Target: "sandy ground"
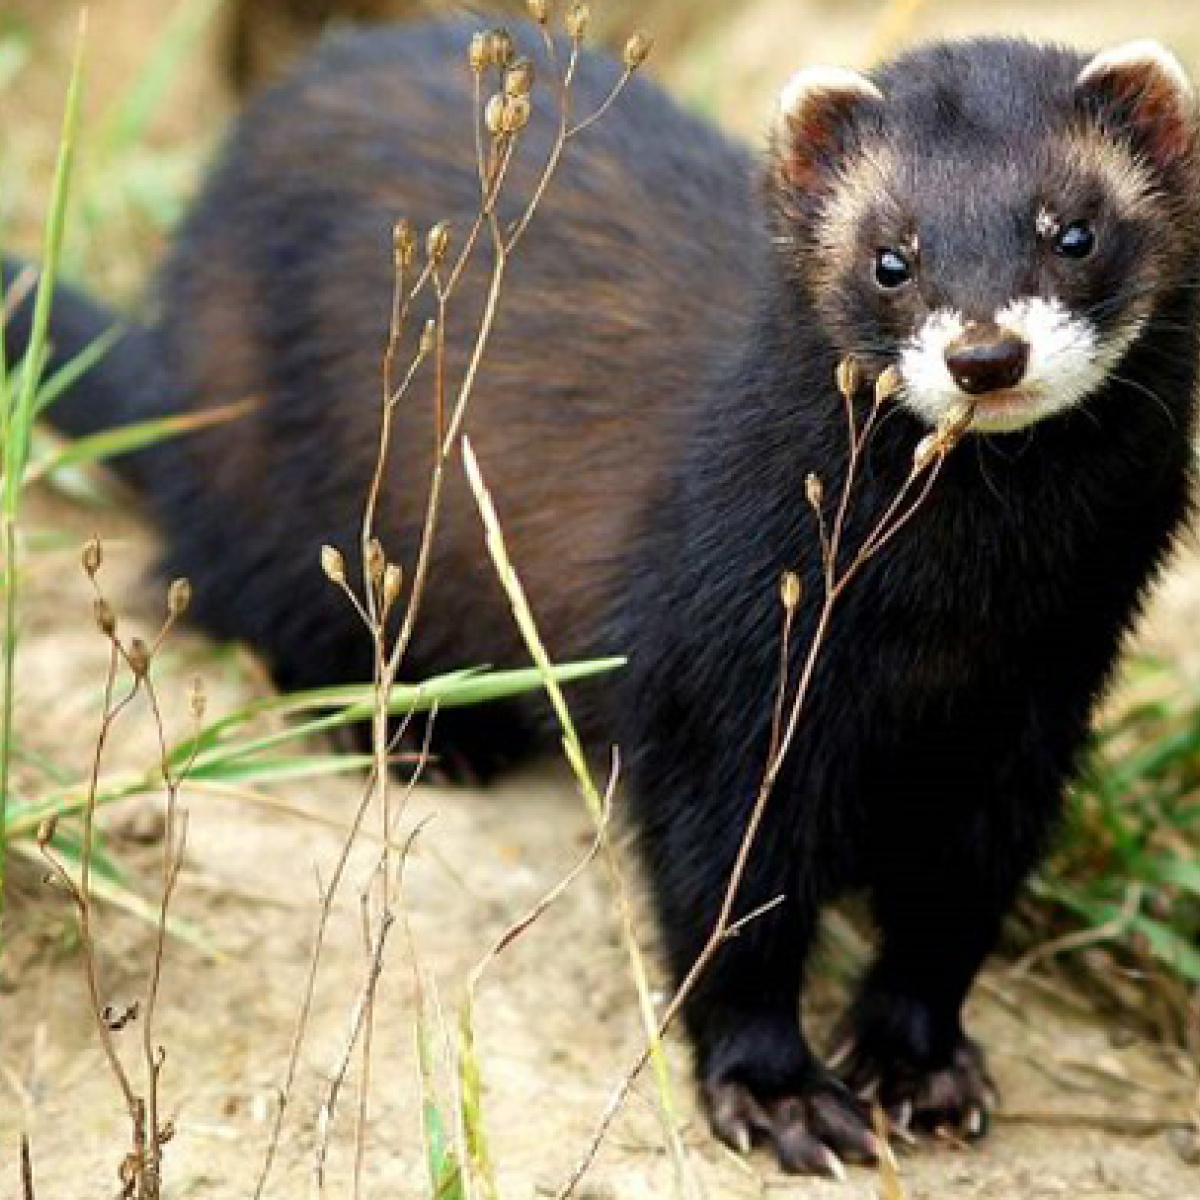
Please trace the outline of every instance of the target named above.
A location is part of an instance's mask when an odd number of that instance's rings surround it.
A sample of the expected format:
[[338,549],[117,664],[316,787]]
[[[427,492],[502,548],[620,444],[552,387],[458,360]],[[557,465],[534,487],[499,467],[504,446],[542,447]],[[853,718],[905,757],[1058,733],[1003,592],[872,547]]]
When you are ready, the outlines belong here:
[[[262,1161],[314,926],[318,878],[327,879],[362,784],[350,779],[280,789],[283,809],[193,794],[187,797],[189,840],[177,911],[200,926],[213,952],[171,944],[157,1035],[167,1051],[162,1095],[177,1132],[167,1149],[169,1196],[248,1197]],[[1174,1117],[1196,1104],[1195,1074],[1123,1030],[1089,1017],[1086,1000],[1014,976],[1001,964],[988,973],[973,1001],[972,1024],[990,1047],[1005,1103],[992,1138],[976,1149],[928,1144],[902,1158],[904,1183],[912,1199],[1094,1197],[1175,1200],[1200,1195],[1200,1175],[1185,1141],[1159,1133],[1134,1137],[1140,1118]],[[587,873],[485,977],[478,1013],[489,1130],[504,1196],[551,1195],[583,1149],[614,1084],[638,1050],[638,1019],[615,917],[601,872]],[[32,1137],[40,1200],[115,1194],[125,1135],[121,1106],[90,1026],[70,910],[29,867],[17,871],[0,994],[0,1197],[17,1196],[16,1146],[22,1130]],[[501,931],[562,876],[586,848],[590,825],[563,775],[547,766],[484,793],[418,788],[408,821],[430,818],[406,877],[416,952],[452,1013],[468,972]],[[50,760],[69,780],[84,771],[97,722],[106,648],[94,630],[77,548],[94,531],[106,539],[105,586],[128,628],[153,629],[162,600],[144,578],[155,552],[154,535],[122,504],[91,508],[35,490],[25,524],[37,547],[27,555],[20,734],[25,752]],[[746,129],[756,127],[774,89],[777,61],[860,60],[868,51],[871,5],[764,0],[739,7],[719,39],[667,73],[682,91]],[[311,1187],[315,1116],[338,1057],[365,967],[356,898],[376,853],[368,842],[356,853],[328,940],[313,1017],[270,1195],[294,1196]],[[413,1038],[413,960],[397,932],[382,980],[363,1195],[426,1195]],[[975,5],[930,5],[915,33],[999,27],[1093,43],[1147,32],[1172,41],[1200,67],[1200,26],[1185,3],[1006,4],[981,16]],[[711,1197],[875,1197],[880,1183],[860,1170],[844,1185],[784,1180],[762,1156],[745,1163],[717,1148],[694,1109],[683,1048],[671,1046],[686,1137],[695,1172]],[[635,1093],[580,1194],[595,1199],[669,1196],[671,1175],[647,1084]],[[244,661],[183,633],[163,660],[161,682],[175,730],[182,730],[186,679],[201,670],[216,714],[262,687]],[[104,907],[98,931],[106,998],[119,1005],[141,995],[154,941],[146,923]],[[1150,643],[1186,657],[1200,604],[1195,555],[1189,551],[1164,587],[1149,628]],[[142,842],[154,805],[139,802],[105,820],[111,846],[142,894],[155,895],[157,847]],[[328,1194],[350,1195],[353,1090],[334,1125]],[[114,745],[111,768],[145,766],[155,751],[144,713]],[[120,86],[130,58],[115,35],[92,67],[99,96]],[[106,0],[92,12],[126,31],[145,20],[146,0]],[[43,49],[46,63],[61,68],[65,23]],[[832,1015],[840,988],[832,978],[821,986],[821,1019]],[[19,101],[34,113],[48,77],[40,73]],[[119,1040],[131,1060],[139,1052],[136,1022]],[[1127,1132],[1102,1132],[1079,1119],[1098,1116]],[[205,87],[188,79],[189,108]]]
[[[170,1196],[246,1197],[262,1160],[315,921],[318,877],[328,879],[360,792],[357,780],[280,791],[289,812],[196,794],[186,797],[190,835],[176,911],[201,927],[213,953],[171,945],[157,1036],[168,1052],[162,1095],[178,1133],[168,1148]],[[1182,1197],[1200,1194],[1200,1178],[1167,1136],[1115,1136],[1050,1122],[1098,1115],[1134,1130],[1139,1119],[1182,1113],[1188,1107],[1188,1073],[1128,1033],[1091,1019],[1083,1000],[1021,982],[997,966],[976,993],[972,1022],[990,1046],[1006,1104],[993,1137],[973,1150],[927,1144],[902,1158],[911,1198]],[[554,1188],[582,1151],[612,1087],[638,1049],[638,1021],[617,925],[601,872],[588,873],[486,976],[478,1011],[490,1130],[505,1196],[535,1196]],[[28,867],[18,872],[0,1037],[0,1195],[16,1195],[15,1146],[20,1130],[32,1135],[42,1200],[113,1192],[125,1134],[122,1108],[91,1029],[69,910]],[[500,933],[568,871],[588,842],[589,823],[561,773],[544,767],[483,793],[420,788],[411,800],[410,824],[432,818],[409,869],[407,891],[417,954],[452,1012],[469,971]],[[94,530],[106,538],[105,582],[128,633],[152,631],[160,607],[154,589],[138,583],[154,539],[125,513],[87,510],[40,494],[29,511],[32,527],[56,531],[63,548],[39,550],[29,570],[23,672],[24,744],[74,772],[83,770],[94,735],[106,648],[87,620],[88,595],[75,548]],[[355,856],[327,943],[314,1015],[271,1195],[297,1195],[310,1183],[316,1112],[339,1054],[365,968],[356,901],[375,855],[369,842]],[[410,955],[397,935],[382,984],[364,1195],[422,1195],[418,1079],[413,1053],[414,980]],[[763,1157],[742,1163],[715,1146],[694,1109],[681,1045],[672,1047],[692,1161],[710,1196],[874,1197],[877,1182],[861,1170],[845,1186],[783,1180]],[[671,1178],[647,1085],[634,1095],[589,1180],[591,1198],[670,1195]],[[147,924],[103,907],[98,932],[106,999],[119,1006],[141,994],[154,940]],[[163,689],[178,730],[183,682],[200,663],[217,713],[252,691],[236,665],[218,666],[200,638],[184,635],[164,662]],[[111,846],[145,895],[155,895],[157,848],[136,841],[154,805],[129,804],[106,819]],[[332,1138],[329,1194],[347,1194],[352,1104],[347,1104]],[[143,713],[117,741],[111,767],[148,762],[153,740]],[[839,985],[828,979],[821,988],[818,1022],[832,1016]],[[117,1040],[133,1062],[139,1054],[137,1023]]]

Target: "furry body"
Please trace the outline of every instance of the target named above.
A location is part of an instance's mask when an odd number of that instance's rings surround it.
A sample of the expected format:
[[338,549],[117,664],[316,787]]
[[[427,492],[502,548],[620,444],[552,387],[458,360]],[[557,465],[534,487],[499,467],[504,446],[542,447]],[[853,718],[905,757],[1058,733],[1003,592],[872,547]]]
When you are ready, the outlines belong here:
[[[874,1086],[892,1108],[979,1133],[990,1098],[986,1071],[960,1024],[961,1005],[1021,882],[1047,842],[1090,717],[1142,595],[1187,509],[1198,330],[1192,159],[1170,163],[1140,213],[1111,205],[1103,166],[1069,173],[1058,192],[1077,190],[1107,237],[1086,281],[1035,255],[1013,213],[1035,218],[1065,130],[1089,114],[1076,94],[1085,56],[998,40],[925,51],[875,75],[887,106],[857,119],[804,106],[776,142],[762,210],[751,157],[640,82],[569,157],[514,265],[468,425],[537,615],[557,659],[628,652],[630,668],[582,697],[592,730],[620,741],[671,970],[682,979],[711,931],[764,766],[779,666],[779,575],[798,570],[809,598],[821,595],[821,565],[802,480],[814,470],[834,495],[846,470],[845,413],[832,385],[837,361],[852,352],[875,370],[898,359],[928,312],[951,307],[973,326],[1022,294],[1055,291],[1098,332],[1136,310],[1141,323],[1117,370],[1075,407],[1013,434],[967,436],[918,517],[846,592],[819,662],[801,731],[775,789],[736,912],[784,899],[722,948],[685,1013],[715,1129],[735,1145],[769,1141],[785,1167],[820,1171],[875,1152],[865,1107],[850,1089]],[[315,567],[321,543],[354,547],[378,430],[379,366],[391,296],[390,228],[397,216],[467,225],[477,202],[464,26],[447,25],[345,40],[247,110],[178,238],[158,285],[159,320],[136,340],[143,384],[123,401],[130,417],[262,398],[248,419],[174,442],[135,464],[167,536],[167,570],[193,579],[197,619],[218,634],[256,644],[286,688],[368,677],[370,648],[353,613]],[[485,554],[472,499],[456,472],[408,671],[413,677],[479,662],[509,666],[526,658]],[[806,954],[821,906],[852,888],[870,894],[882,944],[848,1020],[853,1050],[839,1082],[811,1052],[796,1017]],[[392,556],[411,564],[423,511],[432,437],[430,393],[418,388],[401,409],[379,531]],[[900,402],[873,437],[850,516],[848,545],[858,545],[902,484],[927,421]],[[538,703],[442,716],[441,748],[486,770],[548,727]],[[920,233],[926,277],[898,302],[874,291],[856,264],[881,238],[893,192]],[[111,390],[100,376],[63,402],[56,419],[77,430],[113,414]],[[526,194],[551,136],[537,104],[510,195]],[[486,274],[477,267],[452,323],[452,366],[460,369]],[[888,154],[900,167],[864,198],[849,194],[850,165]],[[588,55],[578,77],[579,112],[602,99],[616,68]],[[810,600],[792,639],[796,667],[813,631]]]

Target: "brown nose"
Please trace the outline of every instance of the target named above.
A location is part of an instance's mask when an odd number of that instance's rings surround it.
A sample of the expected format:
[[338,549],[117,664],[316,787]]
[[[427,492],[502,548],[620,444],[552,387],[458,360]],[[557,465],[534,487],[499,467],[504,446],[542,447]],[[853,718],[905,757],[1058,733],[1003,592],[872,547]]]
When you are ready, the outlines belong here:
[[1029,349],[1027,343],[1015,335],[996,327],[980,326],[969,330],[946,348],[945,360],[950,373],[957,385],[968,394],[977,395],[1013,387],[1021,381],[1028,367]]

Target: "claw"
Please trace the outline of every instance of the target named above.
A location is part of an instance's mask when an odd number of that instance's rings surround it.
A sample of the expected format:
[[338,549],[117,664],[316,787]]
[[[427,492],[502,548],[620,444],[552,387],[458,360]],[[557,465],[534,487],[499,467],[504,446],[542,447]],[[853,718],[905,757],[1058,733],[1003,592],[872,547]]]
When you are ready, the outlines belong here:
[[828,1058],[828,1065],[832,1071],[837,1071],[848,1062],[854,1052],[855,1046],[853,1039],[847,1039],[838,1046]]
[[813,1072],[782,1096],[762,1095],[752,1084],[728,1080],[704,1084],[711,1124],[718,1137],[739,1154],[747,1155],[754,1144],[771,1146],[783,1170],[799,1174],[818,1174],[840,1181],[847,1178],[843,1161],[875,1163],[883,1151],[880,1140],[869,1128],[869,1112],[846,1088],[824,1073]]
[[986,1125],[986,1116],[983,1108],[977,1105],[973,1105],[968,1110],[965,1117],[963,1127],[967,1136],[972,1139],[981,1137],[985,1131]]
[[827,1147],[822,1147],[823,1173],[838,1183],[845,1183],[847,1179],[847,1173],[843,1164],[838,1156]]

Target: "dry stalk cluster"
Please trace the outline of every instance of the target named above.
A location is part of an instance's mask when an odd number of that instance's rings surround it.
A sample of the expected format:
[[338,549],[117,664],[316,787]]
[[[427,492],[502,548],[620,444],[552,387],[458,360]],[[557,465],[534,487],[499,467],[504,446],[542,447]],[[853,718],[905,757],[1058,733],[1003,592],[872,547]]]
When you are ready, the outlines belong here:
[[[378,454],[366,498],[357,551],[362,573],[356,580],[342,548],[327,546],[321,551],[321,569],[356,611],[373,646],[372,765],[347,835],[320,894],[315,932],[276,1116],[255,1196],[263,1196],[270,1182],[310,1020],[320,961],[334,904],[343,885],[352,850],[367,819],[374,813],[382,848],[358,895],[366,966],[350,1010],[348,1028],[315,1116],[317,1135],[311,1171],[313,1194],[326,1194],[329,1143],[351,1067],[358,1062],[352,1194],[361,1194],[370,1101],[374,1013],[389,932],[403,913],[401,886],[406,853],[416,835],[400,836],[406,796],[426,767],[436,710],[431,713],[416,766],[398,795],[392,778],[399,745],[409,730],[409,717],[393,720],[393,693],[420,612],[438,527],[444,484],[462,442],[463,425],[495,323],[509,267],[571,142],[606,113],[652,50],[649,38],[636,33],[624,48],[624,70],[602,102],[589,114],[574,113],[572,86],[591,15],[587,4],[573,4],[562,17],[565,43],[556,36],[552,6],[530,0],[529,11],[539,31],[550,78],[541,88],[532,59],[521,54],[512,34],[500,28],[476,33],[465,50],[473,81],[475,146],[480,191],[478,211],[462,232],[443,220],[422,233],[403,217],[393,229],[394,291],[383,368]],[[435,421],[434,461],[417,554],[408,570],[391,558],[375,529],[393,433],[394,415],[420,377],[431,380]],[[469,998],[460,1025],[451,1142],[440,1164],[432,1164],[435,1194],[495,1195],[495,1181],[483,1131],[480,1071],[474,1052]],[[514,220],[501,220],[498,205],[535,104],[551,104],[556,130],[550,150]],[[446,354],[453,302],[467,264],[484,244],[489,248],[491,265],[481,317],[467,339],[466,364],[459,379],[450,380]],[[402,362],[402,349],[418,299],[432,299],[434,314],[421,329],[412,358]],[[487,962],[534,922],[552,896],[502,938]],[[429,1059],[428,1036],[422,1013],[417,1016],[423,1063]],[[644,1012],[650,1017],[649,985],[638,957]],[[418,965],[418,994],[429,994]],[[597,796],[596,813],[607,811]],[[472,992],[483,967],[472,976]]]
[[[968,430],[973,412],[969,404],[954,405],[935,429],[916,446],[906,478],[877,522],[858,546],[846,545],[846,530],[866,447],[883,411],[904,387],[897,369],[888,367],[870,387],[871,401],[862,419],[855,406],[866,385],[856,360],[848,357],[838,365],[835,381],[846,414],[849,455],[844,480],[832,506],[827,502],[825,482],[817,473],[807,473],[804,482],[805,497],[816,521],[822,568],[822,596],[812,639],[801,655],[799,669],[792,678],[792,634],[796,615],[804,599],[799,573],[785,571],[779,588],[783,613],[780,676],[766,766],[733,866],[716,924],[695,963],[659,1019],[655,1037],[637,1057],[614,1090],[586,1150],[556,1197],[564,1200],[573,1195],[595,1159],[612,1124],[659,1041],[674,1022],[722,945],[782,900],[782,896],[749,913],[734,917],[737,899],[778,775],[800,728],[814,673],[841,597],[862,569],[912,520],[928,498],[945,461]],[[883,1172],[894,1172],[894,1163],[885,1139],[880,1139],[879,1158]],[[829,1151],[829,1174],[844,1179],[844,1165]]]
[[[174,1135],[174,1123],[162,1115],[161,1082],[167,1054],[157,1037],[156,1016],[162,981],[169,912],[182,864],[187,832],[187,816],[180,806],[180,790],[192,762],[172,763],[164,717],[153,675],[153,665],[175,623],[187,612],[192,594],[188,580],[178,578],[168,588],[165,617],[153,641],[122,635],[118,614],[99,586],[104,548],[95,537],[84,546],[80,560],[94,591],[93,609],[96,626],[109,645],[101,720],[90,761],[86,796],[82,808],[82,839],[77,868],[69,865],[55,849],[57,819],[47,819],[38,830],[38,845],[50,869],[46,881],[59,887],[72,901],[76,911],[89,1006],[108,1067],[121,1094],[130,1122],[130,1145],[117,1169],[121,1200],[159,1200],[163,1190],[163,1148]],[[152,958],[141,998],[119,1005],[107,999],[103,981],[92,886],[98,791],[105,752],[116,727],[140,699],[149,711],[158,746],[165,810],[158,903]],[[195,678],[189,688],[189,713],[195,730],[202,725],[206,702],[202,680]],[[27,1146],[24,1151],[25,1200],[34,1200],[32,1155]],[[138,1052],[122,1051],[122,1042],[140,1024]],[[140,1057],[140,1071],[126,1060]]]

